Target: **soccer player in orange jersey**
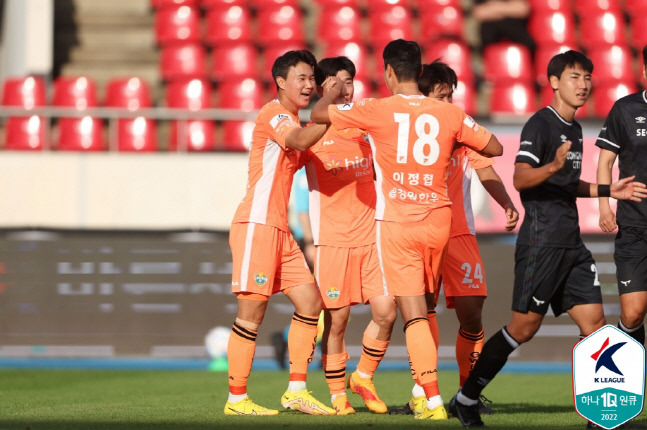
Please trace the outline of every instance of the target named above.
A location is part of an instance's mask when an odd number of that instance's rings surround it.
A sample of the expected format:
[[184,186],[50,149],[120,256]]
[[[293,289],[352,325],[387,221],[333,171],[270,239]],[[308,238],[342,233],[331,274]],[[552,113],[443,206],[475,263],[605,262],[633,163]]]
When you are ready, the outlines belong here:
[[[508,231],[513,231],[518,221],[519,215],[507,192],[501,179],[493,167],[494,160],[483,156],[462,145],[454,147],[448,171],[448,189],[449,197],[452,202],[452,222],[447,251],[442,270],[442,287],[445,291],[447,309],[454,309],[460,325],[456,341],[456,358],[459,369],[459,385],[462,386],[479,355],[484,343],[484,334],[481,317],[484,301],[487,295],[487,288],[484,276],[483,265],[476,239],[470,192],[472,172],[476,173],[481,183],[487,191],[505,211],[506,221],[504,228]],[[453,69],[443,62],[437,60],[424,67],[418,83],[421,93],[443,102],[452,103],[453,93],[457,83],[457,76]],[[412,391],[412,399],[408,406],[413,413],[420,413],[424,410],[425,398],[423,388],[416,384]],[[430,306],[428,318],[434,340],[438,346],[438,328],[434,306]],[[482,413],[492,413],[491,409],[481,402]],[[439,290],[429,302],[433,304],[438,300]]]
[[403,319],[407,345],[413,372],[423,388],[427,401],[426,410],[415,418],[424,419],[447,419],[447,414],[439,394],[437,379],[437,353],[427,319],[426,292],[432,292],[438,281],[450,230],[451,218],[451,206],[446,187],[446,175],[454,143],[458,142],[491,157],[502,154],[503,149],[499,141],[487,130],[480,126],[459,108],[422,95],[417,86],[422,67],[420,49],[417,43],[400,39],[389,43],[383,51],[385,83],[393,96],[382,99],[365,99],[356,103],[334,104],[342,89],[338,78],[324,81],[324,95],[314,106],[310,117],[315,123],[330,124],[339,129],[358,127],[368,132],[376,171],[376,240],[384,288],[394,296]]
[[308,51],[288,51],[276,59],[271,71],[277,88],[277,98],[262,107],[256,119],[249,161],[247,191],[235,214],[230,231],[230,244],[233,262],[232,277],[232,292],[237,295],[238,311],[232,329],[227,352],[229,364],[229,397],[224,409],[226,415],[276,415],[278,411],[257,405],[247,396],[247,382],[251,369],[255,350],[258,328],[264,318],[270,295],[283,292],[295,306],[288,337],[290,370],[289,385],[281,400],[283,407],[310,414],[329,415],[335,414],[335,410],[316,400],[306,388],[307,367],[312,358],[316,342],[318,318],[322,308],[322,302],[303,254],[288,229],[287,208],[294,172],[299,166],[301,152],[316,143],[326,131],[326,127],[321,125],[301,128],[297,111],[307,106],[315,90],[314,77],[315,57]]
[[[352,305],[369,302],[374,317],[363,335],[363,350],[357,370],[349,378],[348,387],[362,397],[370,411],[384,414],[388,409],[376,392],[371,378],[386,351],[396,316],[395,298],[386,294],[381,277],[375,241],[375,200],[374,175],[371,149],[362,130],[355,128],[339,130],[331,126],[321,140],[306,152],[306,170],[310,192],[310,217],[315,245],[315,277],[324,304],[325,324],[322,341],[322,360],[331,395],[332,404],[338,414],[346,415],[355,412],[349,402],[345,391],[347,354],[344,337]],[[335,103],[349,103],[353,100],[355,66],[346,56],[322,59],[314,71],[319,93],[325,78],[337,76],[345,87],[345,94],[340,94]]]

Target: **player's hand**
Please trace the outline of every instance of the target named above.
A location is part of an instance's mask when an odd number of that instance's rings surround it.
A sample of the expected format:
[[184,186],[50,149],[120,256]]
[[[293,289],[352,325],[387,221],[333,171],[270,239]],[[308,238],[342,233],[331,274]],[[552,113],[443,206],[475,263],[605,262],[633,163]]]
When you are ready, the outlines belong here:
[[609,208],[603,209],[601,206],[600,211],[599,225],[602,231],[608,233],[613,231],[617,227],[616,220],[616,216],[613,211]]
[[518,222],[519,218],[519,213],[513,205],[509,205],[505,210],[506,221],[505,230],[510,231],[514,230]]
[[629,177],[617,181],[610,186],[611,197],[621,200],[630,200],[638,202],[647,196],[647,188],[644,183],[637,182],[633,182],[634,176]]
[[554,159],[551,164],[552,164],[551,172],[555,172],[559,171],[563,167],[570,149],[572,143],[569,139],[557,148]]
[[340,79],[336,76],[330,76],[326,78],[322,84],[323,93],[324,97],[328,97],[333,100],[337,99],[338,97],[346,95],[346,91],[345,87]]

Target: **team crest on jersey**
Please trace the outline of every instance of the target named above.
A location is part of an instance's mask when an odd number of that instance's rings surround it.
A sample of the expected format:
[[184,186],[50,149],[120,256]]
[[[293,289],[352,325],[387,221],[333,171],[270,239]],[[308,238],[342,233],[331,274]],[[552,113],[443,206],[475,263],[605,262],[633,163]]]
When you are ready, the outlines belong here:
[[268,278],[262,271],[254,276],[255,283],[260,286],[264,285],[267,282]]
[[335,286],[331,287],[327,290],[326,294],[329,298],[329,299],[334,301],[335,300],[339,298],[340,292]]
[[345,104],[336,106],[339,111],[347,111],[352,109],[353,105],[353,103],[347,103]]
[[636,122],[636,123],[640,124],[644,124],[647,119],[647,118],[643,117],[644,116],[640,116],[635,118]]
[[334,175],[332,176],[336,176],[338,172],[342,171],[343,167],[341,166],[341,162],[340,160],[336,160],[335,158],[331,156],[330,161],[324,163],[325,169]]

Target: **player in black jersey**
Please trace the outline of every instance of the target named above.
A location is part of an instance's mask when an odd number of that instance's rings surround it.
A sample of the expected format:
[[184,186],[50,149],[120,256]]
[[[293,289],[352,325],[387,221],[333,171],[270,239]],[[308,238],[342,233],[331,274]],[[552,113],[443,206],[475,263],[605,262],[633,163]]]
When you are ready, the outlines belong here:
[[[647,311],[647,202],[621,201],[617,203],[617,218],[611,209],[608,198],[600,197],[600,227],[605,232],[611,232],[618,227],[615,243],[614,259],[617,269],[617,277],[621,308],[621,314],[618,327],[644,345],[645,341],[645,331],[643,322]],[[610,184],[612,177],[612,166],[618,157],[619,178],[635,176],[638,181],[647,182],[647,90],[620,98],[611,109],[595,144],[601,148],[597,172],[597,182],[603,184]],[[647,44],[643,49],[643,75],[647,80]]]
[[605,195],[620,199],[639,199],[647,196],[645,186],[629,177],[610,185],[600,187],[580,179],[583,146],[583,136],[580,124],[574,120],[575,111],[586,102],[591,92],[591,76],[593,65],[590,59],[580,52],[568,51],[553,57],[548,64],[547,75],[554,92],[551,105],[536,112],[523,127],[519,151],[516,156],[513,182],[521,197],[525,213],[516,244],[512,316],[509,323],[487,341],[478,360],[463,387],[450,402],[449,409],[465,427],[484,427],[476,405],[481,392],[505,364],[509,355],[522,343],[529,341],[539,329],[550,305],[556,317],[566,311],[579,328],[583,337],[605,325],[600,287],[594,260],[580,237],[576,198]]

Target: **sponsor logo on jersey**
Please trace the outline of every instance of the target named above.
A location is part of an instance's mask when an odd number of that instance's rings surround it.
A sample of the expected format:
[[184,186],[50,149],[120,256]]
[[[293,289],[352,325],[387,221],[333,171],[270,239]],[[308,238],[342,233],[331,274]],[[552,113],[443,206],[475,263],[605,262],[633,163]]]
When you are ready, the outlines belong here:
[[331,287],[327,290],[326,294],[330,300],[334,300],[333,301],[339,298],[340,294],[340,292],[335,286]]
[[644,124],[647,118],[643,117],[644,116],[640,116],[635,118],[636,122],[636,123],[643,124]]
[[355,103],[347,103],[345,104],[336,106],[339,111],[346,111],[351,110],[354,104]]
[[522,141],[520,143],[521,146],[530,146],[534,143],[533,142],[526,140]]
[[324,140],[323,142],[323,146],[326,146],[331,145],[335,143],[334,140],[330,139],[332,140]]
[[256,284],[260,286],[264,285],[267,281],[268,279],[266,275],[262,272],[260,272],[254,276],[254,280]]
[[333,176],[336,176],[343,168],[341,165],[341,160],[337,160],[333,157],[331,156],[330,160],[328,162],[324,162],[324,167],[325,165],[326,170],[333,174]]

